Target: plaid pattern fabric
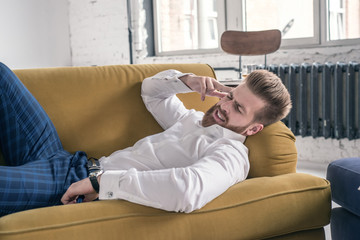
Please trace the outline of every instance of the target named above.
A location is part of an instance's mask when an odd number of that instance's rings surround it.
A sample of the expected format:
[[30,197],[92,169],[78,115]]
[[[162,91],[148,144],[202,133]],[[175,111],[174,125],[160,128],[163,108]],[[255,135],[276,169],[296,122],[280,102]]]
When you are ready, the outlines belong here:
[[2,152],[8,164],[14,166],[21,165],[34,160],[39,159],[40,156],[45,157],[51,156],[55,152],[62,149],[61,143],[54,127],[47,115],[40,105],[36,100],[20,81],[13,72],[4,65],[0,63],[0,116],[0,128],[1,132],[0,137],[0,141]]
[[0,147],[6,162],[8,166],[0,166],[0,216],[14,212],[28,209],[59,204],[59,200],[71,183],[75,182],[87,177],[87,159],[86,154],[82,152],[78,152],[73,155],[65,151],[62,146],[54,126],[49,118],[41,106],[10,69],[0,62]]

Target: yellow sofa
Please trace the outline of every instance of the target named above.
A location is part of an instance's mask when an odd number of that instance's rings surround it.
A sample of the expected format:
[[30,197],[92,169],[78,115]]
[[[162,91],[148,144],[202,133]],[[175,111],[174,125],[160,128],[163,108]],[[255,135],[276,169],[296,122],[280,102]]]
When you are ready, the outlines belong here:
[[[306,174],[296,173],[297,154],[294,142],[294,136],[284,124],[278,122],[267,127],[257,135],[249,137],[246,141],[249,151],[251,170],[248,179],[234,186],[201,209],[189,214],[169,212],[142,206],[121,200],[101,201],[63,206],[57,206],[30,210],[8,215],[0,218],[0,240],[17,239],[160,239],[315,239],[325,239],[323,227],[329,223],[331,206],[330,187],[326,180]],[[205,64],[150,64],[146,65],[128,65],[93,67],[74,67],[16,70],[15,73],[39,101],[54,123],[65,149],[71,152],[83,149],[89,156],[100,157],[134,144],[139,139],[162,130],[143,105],[140,95],[141,82],[145,78],[165,69],[176,69],[183,72],[190,72],[200,75],[215,76],[212,68]],[[205,111],[218,100],[208,97],[205,102],[201,102],[198,93],[178,95],[187,107]]]

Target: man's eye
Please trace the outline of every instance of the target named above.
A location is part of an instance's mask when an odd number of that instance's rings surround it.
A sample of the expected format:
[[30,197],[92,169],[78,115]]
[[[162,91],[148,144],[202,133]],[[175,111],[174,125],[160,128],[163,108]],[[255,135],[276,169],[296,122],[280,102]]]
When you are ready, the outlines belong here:
[[240,113],[242,113],[242,109],[241,106],[240,106],[236,104],[235,105],[235,110],[236,110]]

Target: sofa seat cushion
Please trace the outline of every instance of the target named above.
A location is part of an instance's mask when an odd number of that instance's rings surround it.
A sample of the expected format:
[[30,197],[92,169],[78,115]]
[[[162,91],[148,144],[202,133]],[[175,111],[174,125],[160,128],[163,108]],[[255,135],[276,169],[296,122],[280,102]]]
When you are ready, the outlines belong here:
[[360,158],[348,158],[344,159],[337,160],[329,164],[327,171],[327,178],[331,183],[332,197],[333,201],[337,203],[348,210],[359,216],[360,216],[360,191],[358,190],[360,183]]
[[26,233],[27,239],[75,239],[75,236],[79,236],[83,239],[263,239],[297,232],[310,229],[317,229],[329,223],[331,204],[329,183],[323,179],[305,174],[294,173],[280,176],[248,179],[231,187],[228,191],[211,202],[201,209],[189,214],[168,212],[119,200],[112,200],[53,207],[26,211],[13,214],[0,218],[0,239],[21,239]]

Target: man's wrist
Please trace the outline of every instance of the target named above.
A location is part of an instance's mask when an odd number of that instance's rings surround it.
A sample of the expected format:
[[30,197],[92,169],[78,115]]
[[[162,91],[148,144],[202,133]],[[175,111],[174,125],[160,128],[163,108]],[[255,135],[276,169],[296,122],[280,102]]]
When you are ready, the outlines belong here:
[[179,80],[180,79],[182,82],[186,83],[189,78],[190,77],[195,75],[191,73],[185,73],[187,74],[182,74],[179,76],[177,76]]
[[184,85],[185,84],[190,90],[194,91],[193,90],[188,83],[189,78],[193,77],[195,75],[191,73],[187,73],[185,74],[184,74],[180,76],[178,76],[178,79],[182,81]]
[[96,193],[99,193],[99,184],[97,180],[97,177],[93,176],[90,176],[89,178],[92,186]]
[[92,186],[96,193],[99,193],[100,187],[100,179],[103,172],[104,171],[99,171],[98,173],[94,174],[90,174],[89,178]]

